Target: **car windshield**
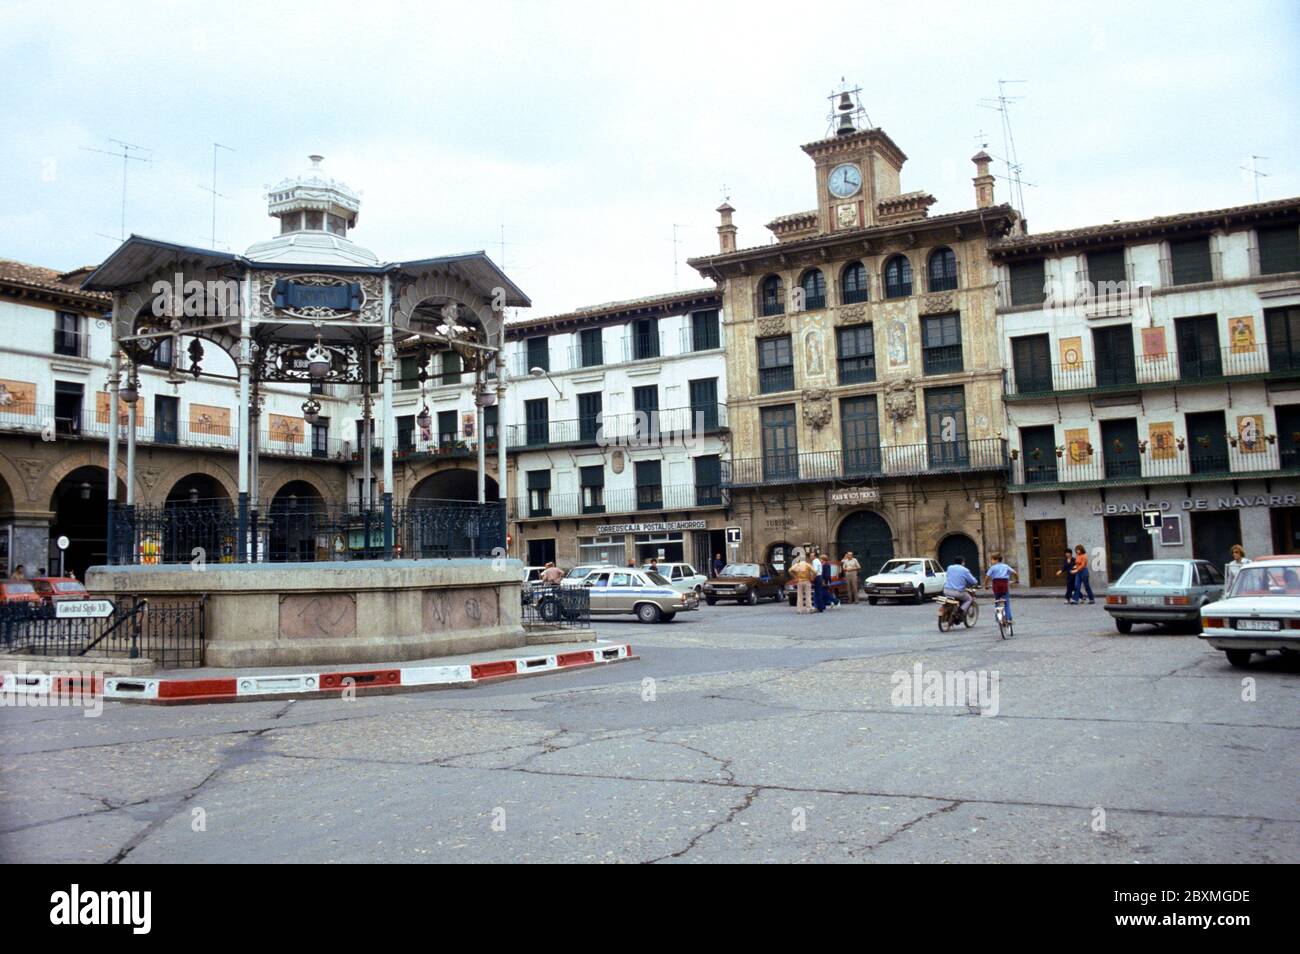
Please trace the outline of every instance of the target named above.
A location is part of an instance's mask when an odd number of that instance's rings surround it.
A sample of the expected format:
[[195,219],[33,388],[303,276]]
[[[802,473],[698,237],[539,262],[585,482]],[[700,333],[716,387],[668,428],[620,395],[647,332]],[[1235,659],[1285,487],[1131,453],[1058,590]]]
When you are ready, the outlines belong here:
[[655,585],[660,586],[665,586],[670,585],[668,580],[662,575],[654,571],[645,571],[645,575],[648,580]]
[[724,568],[722,576],[751,576],[755,577],[760,575],[758,566],[755,564],[729,564]]
[[54,589],[58,592],[63,593],[77,593],[86,592],[85,588],[81,583],[73,581],[66,581],[64,582],[59,582],[54,585]]
[[572,569],[566,574],[565,578],[570,579],[580,579],[584,578],[592,572],[595,568],[592,566],[579,566]]
[[5,584],[5,590],[9,593],[35,593],[32,583],[22,582],[9,582]]
[[1300,565],[1281,565],[1265,566],[1246,566],[1237,574],[1229,598],[1257,596],[1300,596]]
[[1132,565],[1119,580],[1118,585],[1123,586],[1148,587],[1174,587],[1183,586],[1187,568],[1185,564],[1175,563],[1150,563],[1140,562]]
[[899,574],[923,572],[923,565],[921,561],[891,561],[883,566],[880,573],[897,573]]

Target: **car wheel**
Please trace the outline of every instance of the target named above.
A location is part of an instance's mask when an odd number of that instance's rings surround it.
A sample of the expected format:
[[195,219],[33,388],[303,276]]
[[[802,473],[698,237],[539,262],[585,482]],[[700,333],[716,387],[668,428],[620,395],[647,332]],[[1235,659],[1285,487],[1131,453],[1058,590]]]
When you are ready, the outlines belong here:
[[867,600],[870,605],[874,606],[878,604],[878,597],[872,596],[868,596]]
[[1233,666],[1239,668],[1245,668],[1249,666],[1253,652],[1246,650],[1225,650],[1225,654],[1229,663]]
[[914,602],[919,605],[924,603],[926,598],[924,588],[922,585],[915,595]]
[[712,606],[716,605],[717,601],[717,598],[713,596],[706,596],[705,601],[707,605]]
[[786,598],[783,588],[779,588],[775,591],[772,599],[774,603],[779,603],[786,599]]
[[1115,623],[1117,629],[1120,634],[1127,634],[1131,633],[1133,626],[1133,622],[1129,620],[1117,619]]
[[698,595],[696,596],[702,595],[703,592],[702,585],[697,585],[694,588],[694,592]]
[[758,603],[757,593],[751,590],[745,600],[745,605],[753,606]]
[[796,607],[797,603],[797,593],[791,592],[787,594],[787,602],[790,607]]
[[559,601],[553,597],[543,599],[537,607],[539,615],[543,621],[550,623],[556,622],[561,616]]
[[662,613],[659,622],[662,623],[669,623],[675,618],[676,614],[675,611],[670,613]]
[[637,607],[636,614],[639,620],[643,623],[655,623],[661,618],[661,610],[655,605],[651,603],[643,603]]

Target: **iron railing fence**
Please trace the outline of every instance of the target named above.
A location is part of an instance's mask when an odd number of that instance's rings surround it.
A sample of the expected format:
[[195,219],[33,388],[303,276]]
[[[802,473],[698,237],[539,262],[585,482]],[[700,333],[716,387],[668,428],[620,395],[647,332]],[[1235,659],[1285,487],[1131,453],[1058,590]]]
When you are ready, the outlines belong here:
[[50,657],[94,654],[122,658],[149,658],[162,669],[201,667],[204,662],[205,634],[205,605],[202,599],[148,599],[135,596],[113,597],[114,609],[111,615],[101,618],[57,618],[55,606],[48,604],[0,604],[0,649],[7,652]]
[[1145,481],[1218,478],[1231,479],[1238,476],[1293,472],[1300,468],[1300,456],[1293,447],[1292,435],[1281,435],[1272,443],[1262,438],[1249,447],[1239,439],[1235,445],[1224,439],[1207,447],[1194,440],[1182,439],[1183,447],[1157,448],[1148,441],[1142,441],[1143,450],[1127,446],[1092,445],[1092,454],[1063,448],[1059,456],[1018,452],[1011,468],[1011,488],[1016,491],[1039,488],[1045,489],[1076,484],[1140,484]]
[[523,626],[530,629],[545,628],[590,629],[590,592],[583,587],[567,587],[534,583],[524,585],[521,592]]
[[[384,511],[315,500],[284,501],[280,498],[255,514],[248,512],[243,556],[246,562],[307,562],[382,559],[386,557]],[[236,507],[226,500],[202,500],[192,503],[116,508],[112,522],[114,539],[109,562],[132,564],[235,563],[240,559],[240,515]],[[393,558],[488,558],[505,545],[505,507],[499,500],[483,503],[460,500],[418,499],[392,509]]]
[[623,488],[589,487],[580,492],[549,492],[537,497],[537,492],[511,501],[511,519],[574,517],[580,516],[630,514],[642,511],[677,510],[722,506],[725,502],[722,488],[718,483],[705,484],[653,484]]
[[671,435],[698,434],[727,428],[727,406],[719,402],[685,407],[664,408],[615,414],[604,413],[575,419],[553,420],[539,420],[507,426],[508,438],[507,447],[516,450],[571,444],[581,444],[635,446],[639,444],[655,444]]
[[758,458],[721,461],[723,487],[757,486],[805,481],[855,480],[876,477],[895,477],[950,473],[1006,470],[1008,463],[1006,441],[996,438],[970,440],[940,441],[923,444],[899,445],[817,452],[774,452]]

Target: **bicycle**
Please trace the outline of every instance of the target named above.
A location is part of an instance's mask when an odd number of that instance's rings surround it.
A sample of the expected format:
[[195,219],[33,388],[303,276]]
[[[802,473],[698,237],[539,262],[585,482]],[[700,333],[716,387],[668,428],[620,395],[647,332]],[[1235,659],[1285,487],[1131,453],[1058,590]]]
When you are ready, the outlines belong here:
[[974,590],[968,589],[967,592],[971,594],[972,600],[967,610],[963,612],[960,607],[960,601],[946,595],[940,595],[935,599],[939,605],[938,627],[941,632],[948,632],[955,624],[962,623],[968,628],[973,627],[978,619],[979,611],[978,602],[974,599]]
[[1013,638],[1013,620],[1006,615],[1007,601],[1006,595],[995,598],[995,616],[999,629],[1000,634],[1002,639],[1006,639]]

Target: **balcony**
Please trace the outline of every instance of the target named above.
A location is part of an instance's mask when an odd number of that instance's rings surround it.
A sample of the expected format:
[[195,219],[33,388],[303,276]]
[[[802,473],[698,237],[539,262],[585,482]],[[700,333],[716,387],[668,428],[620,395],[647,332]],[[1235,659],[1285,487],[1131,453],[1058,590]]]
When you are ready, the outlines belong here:
[[1059,458],[1034,460],[1020,454],[1012,461],[1010,490],[1020,493],[1049,490],[1076,489],[1214,480],[1232,480],[1270,477],[1300,473],[1300,448],[1289,435],[1281,435],[1272,444],[1262,438],[1252,451],[1240,443],[1227,445],[1226,454],[1185,441],[1183,449],[1175,447],[1160,453],[1149,444],[1137,460],[1106,461],[1105,448],[1095,446],[1093,454],[1077,463],[1065,453]]
[[678,435],[716,432],[728,428],[726,404],[708,404],[695,406],[616,414],[604,413],[595,417],[509,425],[507,447],[514,451],[568,445],[623,445],[654,444],[663,439]]
[[966,472],[1006,471],[1008,463],[1005,439],[991,438],[928,444],[894,445],[872,448],[796,453],[773,453],[763,457],[722,461],[722,486],[727,487],[754,487],[795,482],[849,480],[871,477],[885,478]]
[[925,375],[936,375],[961,372],[963,367],[962,345],[951,345],[923,348],[923,369]]
[[1159,263],[1162,287],[1172,287],[1204,283],[1222,280],[1221,255],[1217,250],[1205,253],[1181,255],[1175,258],[1162,258]]
[[720,324],[716,322],[697,325],[688,325],[679,329],[680,354],[684,354],[720,348],[722,346]]
[[615,488],[605,487],[601,496],[601,506],[584,506],[583,492],[549,493],[546,513],[530,513],[530,502],[527,497],[512,499],[510,503],[510,520],[570,518],[595,515],[614,516],[634,516],[651,511],[677,511],[720,506],[725,502],[722,490],[718,485],[695,485],[691,484],[665,485],[656,484],[637,487]]
[[623,361],[635,361],[661,357],[664,353],[663,342],[663,334],[659,332],[648,334],[629,334],[623,338]]
[[1039,399],[1053,395],[1099,393],[1155,387],[1168,387],[1220,383],[1229,378],[1242,380],[1291,377],[1300,375],[1300,356],[1284,349],[1256,345],[1244,348],[1229,347],[1180,358],[1176,353],[1135,356],[1131,366],[1126,362],[1104,361],[1083,361],[1072,365],[1052,364],[1049,371],[1045,365],[1026,368],[1023,377],[1012,370],[1007,370],[1006,399],[1011,401]]

